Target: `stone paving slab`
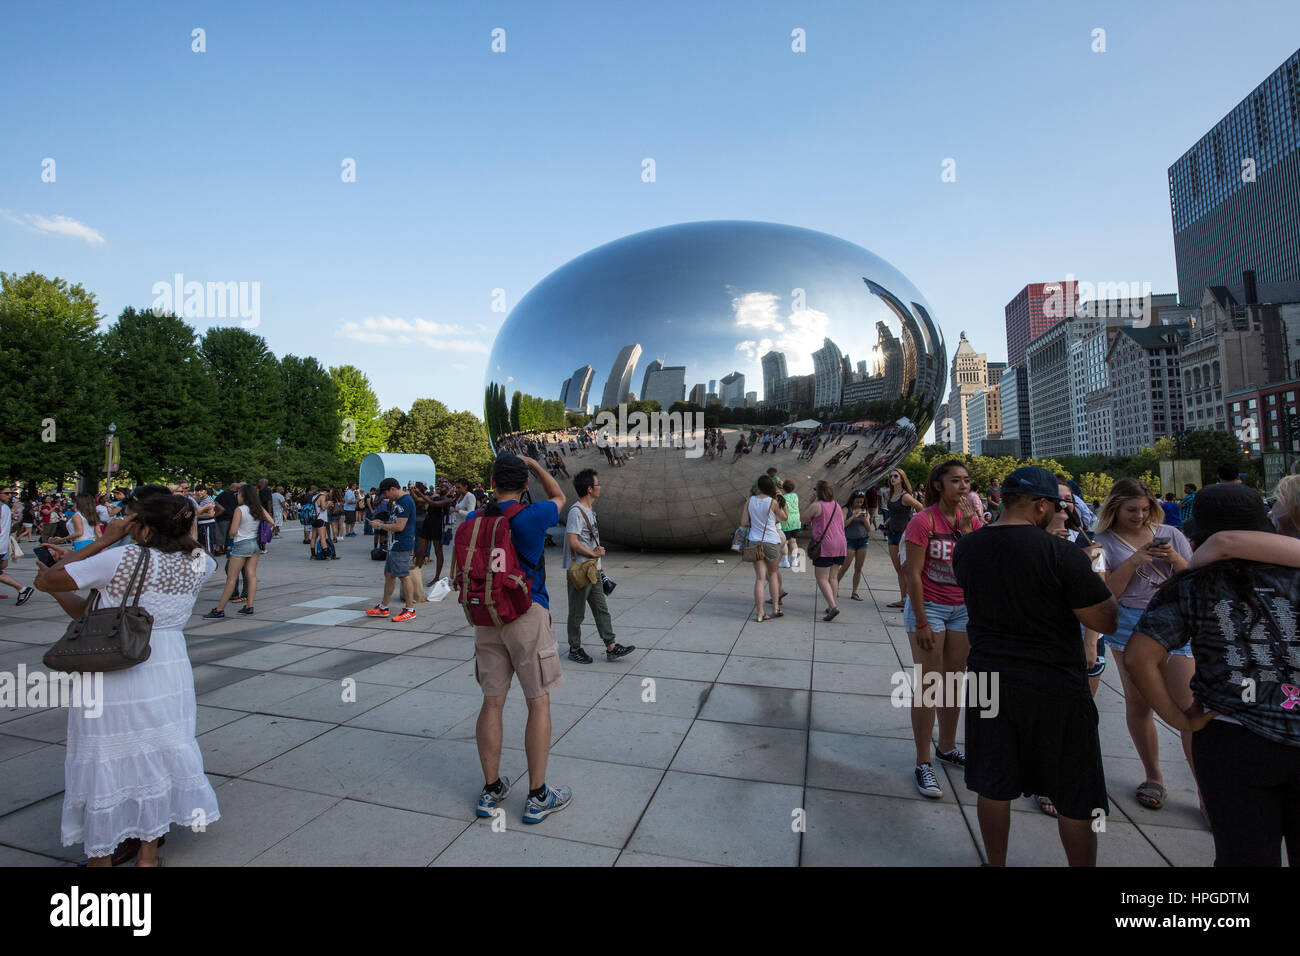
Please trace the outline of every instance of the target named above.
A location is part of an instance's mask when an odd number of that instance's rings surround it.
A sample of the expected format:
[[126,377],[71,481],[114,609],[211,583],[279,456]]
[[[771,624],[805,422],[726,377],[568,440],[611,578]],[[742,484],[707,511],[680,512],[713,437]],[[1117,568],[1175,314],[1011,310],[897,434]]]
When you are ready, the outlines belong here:
[[[829,624],[811,574],[786,574],[785,618],[755,622],[752,571],[732,552],[664,554],[614,550],[605,563],[620,587],[609,600],[618,640],[638,650],[610,663],[589,614],[581,627],[582,644],[597,661],[587,667],[566,660],[566,593],[551,601],[565,678],[551,697],[552,745],[547,781],[574,787],[574,803],[535,828],[520,820],[529,779],[522,746],[528,710],[517,682],[506,699],[501,772],[515,781],[499,831],[473,814],[482,774],[474,741],[481,696],[473,671],[474,630],[454,603],[419,604],[415,620],[401,624],[360,614],[380,597],[382,567],[370,561],[365,537],[340,541],[338,562],[311,563],[290,535],[259,563],[258,615],[211,622],[199,618],[220,596],[220,579],[205,587],[186,630],[196,682],[199,741],[222,815],[202,832],[175,827],[163,851],[169,865],[519,865],[523,866],[898,865],[975,866],[983,859],[972,795],[957,769],[940,765],[942,799],[926,800],[914,789],[911,714],[888,696],[912,658],[899,611],[883,607],[898,595],[883,543],[873,535],[858,603],[841,587],[841,615]],[[1176,733],[1157,721],[1169,801],[1161,812],[1139,807],[1132,794],[1143,773],[1128,736],[1119,676],[1108,671],[1096,698],[1112,810],[1098,846],[1102,866],[1209,865],[1214,853]],[[60,846],[65,714],[61,709],[0,709],[0,866],[65,865],[80,858],[80,848]],[[62,634],[67,622],[47,595],[19,608],[0,606],[0,672],[38,665],[44,649]],[[1024,798],[1015,802],[1009,863],[1037,867],[1065,863],[1053,823]],[[9,570],[29,582],[30,562],[20,559]]]

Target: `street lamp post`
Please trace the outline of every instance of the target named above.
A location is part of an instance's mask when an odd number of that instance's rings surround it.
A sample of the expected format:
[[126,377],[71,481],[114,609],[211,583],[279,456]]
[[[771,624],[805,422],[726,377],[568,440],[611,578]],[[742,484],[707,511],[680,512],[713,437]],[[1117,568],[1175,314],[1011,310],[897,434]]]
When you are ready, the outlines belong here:
[[111,496],[111,483],[113,455],[116,427],[115,423],[110,423],[105,441],[106,451],[106,498]]

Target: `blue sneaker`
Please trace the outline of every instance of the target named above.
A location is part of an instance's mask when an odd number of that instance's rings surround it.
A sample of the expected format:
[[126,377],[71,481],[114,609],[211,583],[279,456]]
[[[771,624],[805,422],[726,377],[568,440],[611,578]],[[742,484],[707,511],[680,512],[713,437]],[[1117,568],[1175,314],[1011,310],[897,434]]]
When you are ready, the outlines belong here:
[[548,786],[545,794],[539,799],[530,796],[526,802],[522,823],[529,824],[541,823],[550,814],[564,810],[572,800],[572,790],[567,787]]
[[511,783],[509,778],[503,775],[499,778],[503,789],[498,793],[494,794],[484,789],[480,795],[476,807],[476,816],[484,818],[490,818],[494,809],[505,800],[510,791]]

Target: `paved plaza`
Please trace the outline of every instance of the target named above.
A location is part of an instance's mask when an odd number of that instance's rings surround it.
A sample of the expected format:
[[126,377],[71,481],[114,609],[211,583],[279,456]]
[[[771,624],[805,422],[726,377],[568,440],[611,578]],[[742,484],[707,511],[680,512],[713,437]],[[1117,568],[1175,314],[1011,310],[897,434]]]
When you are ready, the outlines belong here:
[[[589,616],[583,642],[598,662],[585,666],[563,660],[564,681],[552,695],[553,744],[548,781],[573,787],[572,806],[535,827],[521,824],[527,773],[522,747],[525,707],[516,682],[507,705],[502,772],[515,781],[501,833],[472,809],[483,782],[473,738],[480,697],[474,674],[472,631],[453,599],[418,606],[418,618],[402,625],[363,616],[380,594],[383,564],[370,561],[366,537],[339,541],[340,561],[309,562],[295,524],[261,562],[255,617],[202,621],[220,593],[218,577],[207,586],[186,629],[198,696],[198,739],[223,815],[203,833],[174,827],[161,854],[168,865],[977,865],[983,861],[972,797],[953,768],[938,767],[944,797],[933,801],[916,793],[908,710],[891,704],[892,676],[911,663],[900,613],[883,607],[898,594],[880,532],[872,534],[862,603],[851,601],[846,579],[839,618],[824,624],[811,573],[786,573],[786,617],[759,624],[752,621],[752,570],[733,552],[669,554],[611,550],[604,567],[619,584],[609,603],[619,641],[638,649],[619,663],[606,663]],[[1098,841],[1100,866],[1210,865],[1214,853],[1176,733],[1158,722],[1169,799],[1161,812],[1140,808],[1133,796],[1143,774],[1125,726],[1119,678],[1111,669],[1096,698],[1112,812]],[[59,846],[66,715],[63,711],[0,710],[0,865],[69,865],[82,849]],[[68,623],[49,595],[38,594],[22,609],[0,600],[0,671],[34,668]],[[1022,799],[1015,803],[1008,864],[1065,865],[1054,822]],[[563,655],[566,603],[559,549],[547,549],[552,614]],[[10,568],[24,584],[33,578],[31,552]]]

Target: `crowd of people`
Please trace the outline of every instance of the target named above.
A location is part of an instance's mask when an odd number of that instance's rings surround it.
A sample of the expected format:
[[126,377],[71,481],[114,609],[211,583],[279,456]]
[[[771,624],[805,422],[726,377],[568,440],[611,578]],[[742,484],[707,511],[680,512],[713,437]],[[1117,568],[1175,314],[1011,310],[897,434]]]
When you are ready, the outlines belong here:
[[[959,769],[978,796],[977,816],[989,864],[1005,864],[1013,800],[1028,795],[1055,820],[1070,864],[1096,863],[1096,817],[1109,812],[1095,698],[1108,665],[1119,675],[1128,733],[1142,770],[1133,799],[1154,812],[1167,805],[1156,715],[1177,731],[1221,865],[1277,865],[1282,844],[1300,854],[1300,649],[1294,608],[1300,600],[1300,474],[1282,479],[1268,503],[1226,466],[1216,484],[1160,499],[1140,479],[1121,478],[1091,507],[1073,481],[1036,466],[1018,468],[979,494],[963,461],[937,462],[920,488],[895,468],[877,485],[840,494],[829,479],[815,482],[806,495],[774,465],[757,477],[740,511],[735,544],[754,568],[754,622],[783,619],[790,609],[783,573],[810,563],[824,623],[837,620],[842,581],[851,578],[850,599],[860,601],[868,542],[880,531],[896,575],[899,598],[882,607],[901,611],[917,679],[910,710],[915,758],[910,774],[920,795],[943,796],[936,760]],[[489,489],[463,478],[427,485],[387,478],[373,489],[310,487],[298,494],[262,481],[143,487],[106,496],[48,494],[20,500],[15,489],[0,489],[0,543],[41,547],[33,588],[4,573],[9,554],[0,554],[0,580],[25,604],[35,590],[49,592],[72,619],[88,609],[78,590],[97,587],[106,606],[123,602],[134,574],[142,574],[140,605],[154,616],[153,654],[144,664],[105,675],[105,721],[91,721],[76,707],[70,712],[62,840],[84,843],[91,865],[109,865],[129,855],[150,866],[169,824],[189,825],[196,808],[209,824],[220,816],[194,736],[194,688],[182,628],[220,556],[225,558],[223,590],[206,619],[223,619],[231,603],[254,615],[258,561],[289,519],[299,521],[312,558],[335,559],[338,538],[370,534],[384,565],[383,598],[365,614],[401,622],[412,619],[426,563],[448,581],[475,627],[476,674],[484,695],[476,733],[484,780],[475,812],[491,817],[511,790],[499,772],[504,701],[515,675],[524,689],[529,785],[523,821],[536,824],[569,805],[573,790],[546,781],[550,692],[562,678],[545,570],[547,531],[561,523],[567,457],[586,449],[585,436],[522,436],[494,462]],[[576,499],[564,519],[561,565],[566,577],[568,661],[592,664],[580,636],[588,609],[611,663],[635,651],[615,635],[598,520],[600,472],[586,466],[570,478]],[[502,517],[525,601],[519,613],[477,621],[471,612],[472,550]],[[791,447],[790,435],[768,431],[746,446]],[[956,738],[965,709],[965,752]],[[400,590],[402,609],[391,614],[390,602]],[[842,443],[845,434],[811,437]]]

